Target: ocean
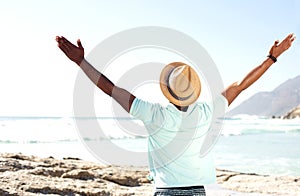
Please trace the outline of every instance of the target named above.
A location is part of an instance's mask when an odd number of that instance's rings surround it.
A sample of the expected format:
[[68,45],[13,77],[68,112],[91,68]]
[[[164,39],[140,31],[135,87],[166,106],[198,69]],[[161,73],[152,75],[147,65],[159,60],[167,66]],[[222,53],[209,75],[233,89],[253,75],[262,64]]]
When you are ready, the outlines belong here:
[[[217,168],[241,172],[262,174],[265,175],[285,175],[300,176],[300,118],[288,120],[280,119],[272,119],[263,117],[242,115],[224,119],[224,126],[221,134],[213,150],[215,162]],[[90,161],[94,161],[99,162],[85,146],[82,141],[77,130],[75,120],[86,121],[97,121],[106,132],[111,141],[122,148],[132,151],[142,152],[146,152],[147,148],[147,141],[145,137],[135,136],[131,136],[121,130],[118,125],[117,120],[128,121],[134,121],[130,118],[118,119],[108,117],[102,118],[75,118],[71,117],[67,118],[57,117],[0,117],[0,153],[22,153],[26,155],[34,155],[42,157],[47,157],[51,156],[56,158],[71,157],[75,157]],[[105,139],[99,139],[95,142],[105,142]],[[92,140],[95,138],[84,138]]]

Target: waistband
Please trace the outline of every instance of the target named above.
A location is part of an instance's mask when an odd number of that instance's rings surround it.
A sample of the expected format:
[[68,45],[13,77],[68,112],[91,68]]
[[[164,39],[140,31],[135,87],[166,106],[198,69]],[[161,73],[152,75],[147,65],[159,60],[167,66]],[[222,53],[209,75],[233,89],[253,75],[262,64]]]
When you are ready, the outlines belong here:
[[204,189],[204,186],[188,186],[186,187],[159,187],[155,189],[158,190],[168,190],[173,189],[180,190],[184,190],[199,189]]
[[156,188],[156,190],[154,192],[154,196],[168,196],[172,195],[181,196],[206,196],[206,195],[205,191],[204,186],[191,186],[187,187],[174,187],[160,188]]

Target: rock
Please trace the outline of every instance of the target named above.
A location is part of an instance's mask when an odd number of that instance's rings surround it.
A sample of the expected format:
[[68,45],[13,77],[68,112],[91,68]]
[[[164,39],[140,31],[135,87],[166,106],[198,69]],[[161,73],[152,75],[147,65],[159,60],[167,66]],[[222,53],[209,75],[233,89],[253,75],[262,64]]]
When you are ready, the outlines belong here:
[[7,191],[0,189],[0,195],[3,196],[17,196],[17,194],[12,194]]
[[152,184],[147,179],[148,172],[146,168],[125,167],[115,166],[106,166],[76,159],[71,159],[59,160],[52,158],[41,158],[30,156],[25,156],[21,154],[0,154],[0,195],[34,195],[45,194],[68,195],[83,195],[96,196],[101,195],[106,196],[141,195],[151,195],[152,191]]
[[101,174],[102,179],[110,181],[122,186],[126,186],[131,187],[140,186],[144,183],[150,183],[150,182],[147,177],[149,174],[145,167],[139,170],[136,167],[133,171],[133,168],[129,167],[122,167],[124,168],[114,166],[110,166],[103,170],[102,176]]
[[96,178],[96,176],[92,173],[86,170],[78,169],[74,170],[72,170],[68,172],[63,174],[63,175],[60,176],[63,178],[70,178],[84,180],[88,180],[92,179],[91,180]]
[[58,177],[62,177],[67,171],[66,169],[52,168],[42,168],[39,167],[32,169],[32,171],[28,172],[31,174],[45,176]]
[[218,182],[222,184],[222,186],[228,189],[243,192],[254,193],[258,193],[280,195],[300,195],[300,177],[284,176],[276,176],[260,175],[252,173],[242,173],[223,170],[217,170],[217,178]]
[[299,106],[295,108],[286,114],[283,118],[286,119],[300,118],[300,104]]
[[[148,172],[146,167],[118,166],[105,165],[74,159],[59,160],[52,158],[42,158],[31,156],[27,156],[20,154],[0,154],[0,195],[24,195],[32,196],[44,194],[62,195],[117,196],[129,196],[133,195],[142,196],[152,195],[153,190],[153,186],[147,178]],[[243,193],[235,192],[231,194],[227,189],[243,192],[252,193],[259,193],[279,195],[300,195],[300,177],[284,176],[266,176],[249,173],[242,173],[223,170],[217,170],[217,179],[219,184],[226,188],[220,192],[208,190],[211,195],[243,195]]]
[[80,158],[68,157],[64,157],[63,160],[82,160]]

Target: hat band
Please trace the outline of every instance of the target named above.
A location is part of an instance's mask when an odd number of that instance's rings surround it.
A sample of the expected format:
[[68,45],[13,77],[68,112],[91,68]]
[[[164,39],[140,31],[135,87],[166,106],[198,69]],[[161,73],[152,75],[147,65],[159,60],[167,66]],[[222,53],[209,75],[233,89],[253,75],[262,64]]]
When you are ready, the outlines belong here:
[[176,99],[182,101],[184,101],[190,98],[193,94],[193,93],[186,97],[180,97],[175,94],[169,86],[169,79],[167,82],[167,88],[171,95]]

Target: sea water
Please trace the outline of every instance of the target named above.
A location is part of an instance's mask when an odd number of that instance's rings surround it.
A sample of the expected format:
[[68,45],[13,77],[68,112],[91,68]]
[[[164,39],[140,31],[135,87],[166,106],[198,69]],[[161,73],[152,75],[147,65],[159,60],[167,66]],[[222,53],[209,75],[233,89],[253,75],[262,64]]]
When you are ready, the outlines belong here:
[[[264,174],[269,175],[287,175],[300,176],[300,118],[288,120],[280,119],[273,119],[254,116],[241,115],[225,119],[223,129],[219,138],[213,149],[216,167],[240,172]],[[147,152],[147,141],[146,137],[134,135],[134,136],[124,132],[120,127],[118,121],[137,121],[130,118],[76,118],[72,117],[68,118],[56,117],[0,117],[0,153],[22,153],[26,155],[34,155],[44,157],[52,156],[56,158],[71,157],[77,157],[86,160],[99,162],[85,146],[76,127],[76,121],[96,121],[107,134],[107,138],[84,138],[96,142],[105,142],[105,140],[109,140],[122,148],[132,151],[143,152]]]
[[229,118],[225,120],[224,127],[222,134],[214,148],[216,165],[221,168],[242,172],[275,175],[287,175],[300,176],[300,119],[282,120],[284,119],[272,119],[253,116],[241,116],[234,118]]

